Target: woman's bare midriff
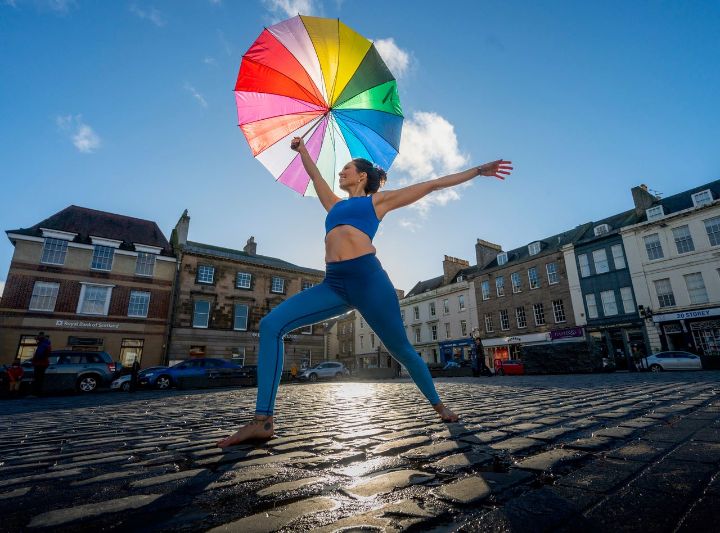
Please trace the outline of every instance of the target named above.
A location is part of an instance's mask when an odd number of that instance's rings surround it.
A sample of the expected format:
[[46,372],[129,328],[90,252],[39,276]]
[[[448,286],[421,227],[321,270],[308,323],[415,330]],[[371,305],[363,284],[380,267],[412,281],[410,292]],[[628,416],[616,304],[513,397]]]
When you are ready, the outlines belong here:
[[326,263],[349,260],[371,253],[375,253],[376,249],[367,235],[353,226],[345,225],[335,226],[326,236],[325,241],[326,254],[325,259]]

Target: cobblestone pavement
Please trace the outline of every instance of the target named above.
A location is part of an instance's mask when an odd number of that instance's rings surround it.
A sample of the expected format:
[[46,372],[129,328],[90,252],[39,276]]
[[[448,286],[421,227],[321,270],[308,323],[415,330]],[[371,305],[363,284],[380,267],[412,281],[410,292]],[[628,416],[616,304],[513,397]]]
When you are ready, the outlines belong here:
[[240,447],[224,452],[214,446],[216,441],[250,418],[255,389],[121,393],[15,400],[0,403],[0,529],[10,531],[94,531],[107,530],[158,531],[377,531],[413,530],[420,531],[716,531],[720,494],[720,372],[682,373],[517,377],[440,380],[436,383],[445,402],[463,416],[458,424],[441,424],[411,382],[401,380],[372,383],[334,383],[282,386],[278,398],[277,436],[266,444]]

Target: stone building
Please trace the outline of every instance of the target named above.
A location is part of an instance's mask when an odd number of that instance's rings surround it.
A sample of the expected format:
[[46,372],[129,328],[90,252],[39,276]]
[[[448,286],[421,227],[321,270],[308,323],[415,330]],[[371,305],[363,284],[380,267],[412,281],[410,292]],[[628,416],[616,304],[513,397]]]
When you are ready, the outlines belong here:
[[339,353],[337,358],[349,368],[355,367],[355,340],[354,336],[355,328],[356,311],[351,311],[338,317],[336,325],[337,343]]
[[[179,267],[169,352],[170,361],[175,361],[204,356],[232,359],[241,364],[256,365],[259,340],[259,322],[269,311],[291,296],[322,281],[325,275],[322,271],[295,265],[280,259],[257,254],[257,244],[251,236],[243,250],[235,250],[187,240],[190,218],[185,211],[174,229],[171,240],[178,257]],[[304,327],[285,336],[285,367],[289,369],[294,364],[299,368],[313,364],[325,357],[322,325]]]
[[128,366],[138,357],[142,367],[164,364],[176,262],[169,243],[155,222],[74,206],[70,206],[29,228],[6,231],[7,236],[15,247],[0,308],[0,363],[9,363],[18,355],[23,361],[31,358],[36,346],[35,337],[40,330],[49,335],[54,349],[66,348],[107,351],[114,359]]

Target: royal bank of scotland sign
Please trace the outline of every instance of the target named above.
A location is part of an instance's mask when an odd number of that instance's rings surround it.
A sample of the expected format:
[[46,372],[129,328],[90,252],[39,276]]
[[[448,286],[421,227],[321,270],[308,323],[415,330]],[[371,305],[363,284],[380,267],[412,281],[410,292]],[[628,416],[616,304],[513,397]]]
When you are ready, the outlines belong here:
[[73,328],[80,328],[103,329],[119,329],[120,323],[100,322],[89,321],[71,320],[57,320],[55,325],[58,327]]

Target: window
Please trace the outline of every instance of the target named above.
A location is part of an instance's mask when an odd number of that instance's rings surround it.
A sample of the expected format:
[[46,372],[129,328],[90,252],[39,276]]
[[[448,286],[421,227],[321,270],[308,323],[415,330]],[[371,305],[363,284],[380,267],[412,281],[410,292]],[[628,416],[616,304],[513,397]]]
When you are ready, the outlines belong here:
[[545,325],[544,307],[542,303],[533,304],[533,309],[535,324],[536,326]]
[[531,256],[535,255],[539,253],[541,249],[541,243],[539,242],[534,242],[529,245],[528,246],[528,251]]
[[493,332],[494,328],[492,314],[488,313],[487,312],[484,316],[485,326],[485,331],[489,333]]
[[672,231],[676,246],[678,254],[681,254],[691,252],[695,250],[693,241],[688,226],[684,225],[676,228],[673,228]]
[[[341,331],[341,335],[345,335],[346,333],[346,324],[342,324]],[[403,314],[401,311],[401,315]]]
[[459,307],[459,311],[463,311],[465,310],[465,306],[464,295],[459,295],[458,298]]
[[128,309],[128,317],[147,317],[148,313],[150,298],[150,292],[142,291],[131,291]]
[[301,284],[301,290],[303,291],[308,289],[314,286],[315,285],[313,282],[309,281],[303,280]]
[[632,291],[631,287],[621,287],[620,290],[623,308],[625,314],[631,314],[635,312],[635,305]]
[[244,366],[246,354],[246,348],[243,346],[237,347],[232,350],[232,361],[240,366]]
[[519,328],[526,328],[527,324],[525,311],[524,307],[517,307],[515,311],[517,326]]
[[496,256],[498,266],[501,266],[507,263],[508,259],[508,257],[506,252],[502,252]]
[[520,293],[521,291],[521,278],[520,273],[516,272],[515,272],[511,274],[512,293]]
[[622,247],[619,243],[611,247],[611,252],[612,252],[615,269],[622,269],[626,267],[626,264]]
[[419,310],[419,306],[414,306],[413,309],[413,314],[414,320],[419,320],[420,318]]
[[600,293],[604,316],[613,316],[618,314],[618,310],[616,302],[615,293],[613,289],[608,291],[603,291]]
[[375,344],[375,334],[373,333],[370,334],[370,338],[371,348],[373,348],[374,350]]
[[210,302],[205,300],[196,300],[194,303],[193,317],[193,321],[192,325],[196,328],[207,328],[209,324]]
[[199,283],[212,284],[214,281],[214,267],[207,265],[199,265],[197,272],[197,282]]
[[597,236],[601,236],[608,233],[611,229],[609,225],[607,224],[601,224],[599,225],[594,227],[594,235]]
[[[233,329],[237,331],[246,331],[248,326],[248,322],[249,306],[246,304],[234,304],[234,318]],[[343,327],[344,330],[344,324]]]
[[594,294],[587,294],[585,296],[588,315],[588,318],[593,319],[598,318],[598,313],[596,299]]
[[660,241],[658,233],[645,236],[644,239],[647,255],[649,260],[654,260],[659,259],[664,257],[662,247]]
[[702,221],[705,225],[706,230],[709,240],[711,246],[715,246],[720,245],[720,216]]
[[561,300],[553,300],[552,302],[554,318],[556,323],[561,323],[566,322],[566,318],[563,301]]
[[460,322],[461,332],[461,336],[465,337],[466,335],[467,337],[467,323],[465,320],[461,320]]
[[364,321],[362,316],[360,316],[360,321],[359,319],[360,327],[360,328],[364,328]]
[[504,330],[509,330],[510,326],[508,312],[507,310],[500,310],[500,326],[501,330],[506,331]]
[[488,300],[490,297],[490,287],[489,282],[490,281],[486,280],[481,282],[482,298],[484,300]]
[[701,206],[712,204],[713,200],[711,190],[705,190],[700,192],[692,194],[692,200],[695,207],[703,207]]
[[450,323],[445,323],[445,335],[446,339],[449,339],[451,335]]
[[431,339],[434,341],[438,339],[437,330],[437,324],[433,324],[432,326],[431,324]]
[[664,215],[664,210],[662,205],[661,205],[646,209],[647,220],[649,221],[661,219]]
[[436,311],[435,302],[430,302],[429,305],[429,315],[433,317],[436,316]]
[[418,326],[418,328],[415,328],[415,341],[416,343],[420,343],[421,341],[421,330]]
[[536,267],[532,267],[528,269],[528,276],[530,289],[535,289],[540,287],[539,277],[537,271]]
[[586,254],[582,254],[578,256],[578,265],[579,263],[581,277],[586,277],[590,276],[590,271],[588,258]]
[[448,315],[450,311],[449,308],[449,301],[448,299],[444,299],[443,302],[443,310],[444,314]]
[[112,286],[100,285],[82,284],[77,313],[82,314],[107,315],[110,301],[111,290]]
[[63,265],[64,264],[67,252],[68,241],[62,239],[52,238],[49,237],[44,239],[41,262],[45,264]]
[[36,311],[54,311],[55,306],[59,289],[59,283],[53,283],[36,281],[34,285],[29,307],[29,310]]
[[20,359],[21,363],[32,359],[37,348],[38,343],[36,339],[35,335],[21,335],[16,357]]
[[244,272],[237,272],[235,286],[240,289],[251,289],[252,276],[250,273]]
[[689,274],[684,276],[691,304],[701,304],[708,303],[709,299],[705,284],[701,272]]
[[672,290],[672,286],[669,278],[663,278],[665,279],[656,280],[654,283],[658,299],[659,307],[670,307],[675,306],[675,300],[674,295]]
[[501,276],[497,276],[495,280],[497,295],[500,297],[505,295],[504,290],[504,276],[500,275]]
[[136,275],[151,277],[153,276],[156,259],[156,254],[144,252],[138,252],[135,271]]
[[134,361],[138,361],[140,363],[142,355],[144,343],[144,339],[122,339],[119,359],[123,367],[131,367]]
[[609,265],[605,248],[592,251],[593,260],[596,274],[605,273],[609,271]]
[[548,280],[548,282],[550,285],[559,283],[559,278],[557,270],[557,266],[555,262],[546,264],[546,269]]
[[272,277],[271,288],[271,292],[274,293],[284,294],[285,290],[285,282],[284,278],[278,277]]
[[96,245],[94,247],[91,265],[91,269],[108,271],[112,269],[112,266],[114,254],[114,248],[108,246]]
[[360,349],[364,349],[364,336],[362,335],[360,335],[359,339],[360,345]]
[[[401,311],[401,318],[403,325],[405,322],[405,311],[403,308]],[[343,332],[344,334],[344,331]]]

